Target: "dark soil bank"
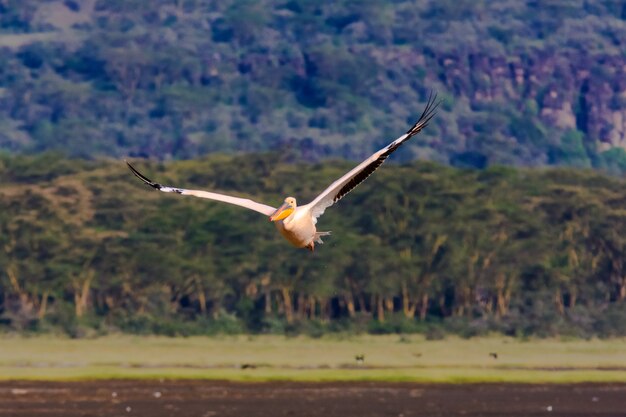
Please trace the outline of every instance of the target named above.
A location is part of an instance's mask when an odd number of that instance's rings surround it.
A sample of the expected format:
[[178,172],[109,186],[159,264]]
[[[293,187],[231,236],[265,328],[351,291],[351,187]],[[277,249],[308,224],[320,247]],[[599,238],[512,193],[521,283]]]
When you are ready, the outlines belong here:
[[19,381],[0,382],[0,416],[41,416],[58,417],[85,416],[184,416],[188,417],[255,416],[271,417],[284,416],[364,417],[479,416],[501,417],[506,416],[561,416],[565,417],[612,416],[626,416],[626,384],[521,385],[506,384],[438,385],[373,383],[238,383],[207,381],[162,381],[110,380],[82,382],[35,382]]

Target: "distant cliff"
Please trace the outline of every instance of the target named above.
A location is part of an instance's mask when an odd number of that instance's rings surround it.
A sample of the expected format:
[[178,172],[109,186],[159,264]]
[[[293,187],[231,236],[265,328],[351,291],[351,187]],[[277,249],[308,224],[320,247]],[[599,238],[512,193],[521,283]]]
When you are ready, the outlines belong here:
[[159,158],[188,158],[213,152],[287,150],[287,159],[317,159],[329,156],[360,158],[402,133],[417,118],[430,91],[435,89],[445,101],[434,125],[399,155],[400,160],[425,158],[460,166],[482,167],[496,163],[528,166],[565,165],[600,168],[617,173],[626,172],[626,4],[614,1],[480,1],[458,0],[377,2],[342,0],[324,5],[304,0],[230,0],[219,2],[204,0],[76,0],[24,1],[0,0],[0,148],[10,152],[39,152],[52,149],[83,157],[132,155]]

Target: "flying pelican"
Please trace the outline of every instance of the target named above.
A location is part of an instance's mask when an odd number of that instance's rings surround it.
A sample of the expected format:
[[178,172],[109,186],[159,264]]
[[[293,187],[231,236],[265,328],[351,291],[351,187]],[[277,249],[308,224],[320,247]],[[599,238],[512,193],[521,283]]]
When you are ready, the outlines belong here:
[[433,117],[439,104],[436,100],[436,95],[431,95],[424,110],[419,119],[407,132],[391,143],[378,151],[350,171],[334,182],[311,202],[302,206],[297,206],[295,197],[287,197],[281,206],[276,208],[250,200],[206,191],[177,188],[162,185],[151,180],[135,169],[130,163],[126,162],[131,171],[146,184],[162,192],[200,197],[240,206],[256,211],[269,217],[270,221],[274,222],[279,232],[293,245],[299,248],[307,248],[313,252],[316,243],[323,243],[320,237],[330,235],[331,232],[317,232],[316,227],[317,219],[323,214],[325,210],[343,197],[373,173],[388,157],[392,153],[405,142],[425,128]]

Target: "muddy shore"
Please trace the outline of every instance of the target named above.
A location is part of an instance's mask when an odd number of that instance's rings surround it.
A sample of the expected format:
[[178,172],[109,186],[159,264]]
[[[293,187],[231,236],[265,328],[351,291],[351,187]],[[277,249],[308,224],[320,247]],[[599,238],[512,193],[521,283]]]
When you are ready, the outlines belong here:
[[12,381],[0,382],[0,416],[43,416],[58,417],[85,416],[149,416],[153,417],[183,415],[187,417],[236,416],[273,417],[277,416],[372,417],[387,416],[400,417],[443,416],[564,416],[570,417],[601,416],[626,416],[626,384],[525,385],[521,384],[491,384],[443,385],[372,383],[240,383],[192,380],[188,381],[150,380],[108,380],[102,381],[60,382]]

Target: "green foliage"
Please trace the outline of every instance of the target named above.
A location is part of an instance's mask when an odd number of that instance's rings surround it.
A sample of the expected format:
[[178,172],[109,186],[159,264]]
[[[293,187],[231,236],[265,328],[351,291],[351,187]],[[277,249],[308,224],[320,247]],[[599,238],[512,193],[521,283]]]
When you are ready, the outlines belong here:
[[[584,135],[578,131],[569,131],[561,138],[561,142],[559,146],[552,149],[549,153],[550,162],[559,165],[564,165],[582,168],[591,168],[591,162],[584,145]],[[603,167],[610,166],[614,169],[613,163],[609,162]],[[623,153],[622,149],[617,148],[616,151],[620,149]],[[620,171],[612,171],[616,173]]]
[[626,171],[626,151],[621,148],[615,148],[604,152],[600,154],[599,163],[600,167],[608,172],[616,174],[621,173]]
[[[85,337],[118,329],[131,333],[181,336],[244,332],[322,335],[329,332],[422,333],[433,340],[448,332],[471,337],[495,331],[518,337],[567,335],[579,337],[624,335],[624,311],[626,292],[625,188],[622,181],[588,171],[558,170],[533,171],[494,166],[480,171],[455,169],[431,164],[387,165],[322,217],[317,227],[334,232],[314,254],[290,247],[266,220],[253,212],[208,201],[152,192],[139,183],[120,162],[68,160],[50,153],[35,157],[0,158],[0,327],[27,332],[60,330],[74,337]],[[287,195],[296,195],[304,203],[351,166],[342,162],[308,165],[287,165],[271,154],[239,156],[216,155],[207,159],[142,166],[146,173],[167,184],[232,193],[276,205]]]

